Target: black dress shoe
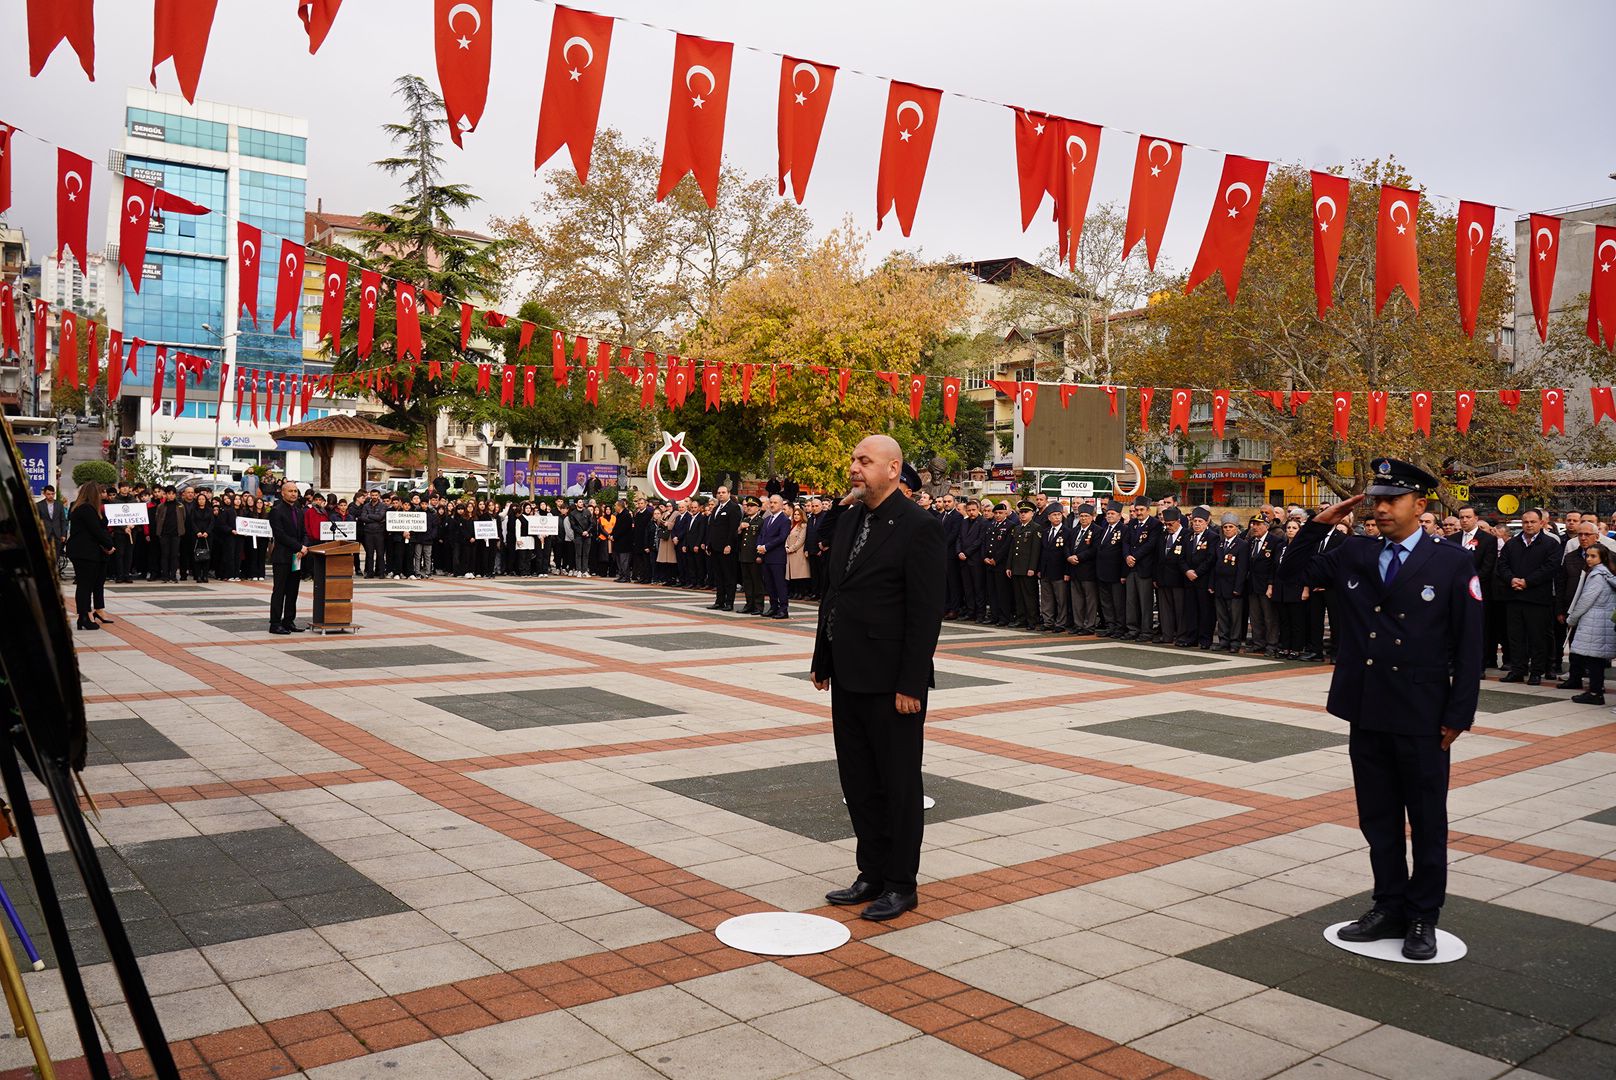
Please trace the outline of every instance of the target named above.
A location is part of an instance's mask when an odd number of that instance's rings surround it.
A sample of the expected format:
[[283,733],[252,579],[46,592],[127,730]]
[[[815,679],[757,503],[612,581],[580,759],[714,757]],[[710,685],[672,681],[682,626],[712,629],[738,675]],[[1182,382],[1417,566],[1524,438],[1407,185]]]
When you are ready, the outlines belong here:
[[309,631],[309,626],[301,626],[294,623],[284,624],[283,629],[290,633],[300,633]]
[[1518,672],[1511,671],[1502,676],[1499,681],[1502,683],[1518,683],[1524,681],[1525,676]]
[[706,610],[723,610],[723,605],[716,603],[707,606]]
[[1582,690],[1582,681],[1579,679],[1566,679],[1556,683],[1556,689],[1565,690]]
[[1402,949],[1404,957],[1411,960],[1424,961],[1435,958],[1437,951],[1435,923],[1424,919],[1415,919],[1409,924]]
[[916,892],[902,893],[895,891],[888,891],[880,894],[861,914],[861,918],[872,921],[885,921],[893,919],[907,911],[915,909],[918,905],[918,898]]
[[1526,684],[1530,686],[1540,686],[1542,683],[1542,678],[1536,674],[1530,674],[1526,680]]
[[787,612],[782,611],[780,612],[776,612],[767,617],[777,620],[788,620],[790,616]]
[[1301,660],[1306,661],[1318,661],[1322,660],[1322,655],[1316,652],[1309,651],[1303,653],[1300,657]]
[[1401,937],[1410,932],[1406,920],[1378,908],[1372,908],[1353,922],[1339,928],[1335,935],[1342,941],[1362,943],[1391,938]]
[[76,629],[90,631],[97,631],[101,629],[100,625],[84,617],[78,617],[76,624]]
[[271,626],[267,632],[273,635],[288,635],[292,632],[283,627],[277,626]]
[[880,886],[876,883],[859,878],[848,888],[828,892],[825,896],[826,901],[834,905],[847,906],[867,903],[880,895]]
[[1573,703],[1589,705],[1605,705],[1605,699],[1603,693],[1584,692],[1575,695],[1570,699]]

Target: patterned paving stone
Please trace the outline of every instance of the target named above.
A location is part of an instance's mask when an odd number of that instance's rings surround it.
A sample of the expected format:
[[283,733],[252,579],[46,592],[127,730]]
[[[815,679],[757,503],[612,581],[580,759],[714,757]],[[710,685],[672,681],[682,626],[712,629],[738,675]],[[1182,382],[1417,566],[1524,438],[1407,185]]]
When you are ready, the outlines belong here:
[[1077,727],[1072,730],[1170,746],[1201,753],[1251,762],[1264,761],[1346,744],[1346,734],[1318,731],[1286,724],[1245,717],[1192,710],[1130,718]]
[[1493,714],[1504,713],[1545,704],[1550,700],[1541,696],[1514,693],[1507,691],[1484,688],[1478,694],[1478,712]]
[[107,764],[128,764],[144,762],[186,759],[189,755],[146,721],[137,717],[125,717],[93,721],[88,727],[89,738],[87,764],[91,766]]
[[251,618],[217,619],[208,619],[203,621],[208,625],[223,632],[234,634],[262,634],[268,630],[267,614],[262,616]]
[[203,610],[241,608],[248,606],[252,601],[247,597],[236,598],[196,596],[188,597],[154,599],[138,598],[149,605],[165,610]]
[[494,730],[506,730],[641,718],[670,715],[668,708],[587,686],[420,698],[421,703],[446,711]]
[[674,652],[751,647],[756,647],[766,644],[758,640],[723,634],[697,631],[688,633],[649,634],[609,637],[609,641],[665,652]]
[[1600,824],[1616,826],[1616,805],[1607,809],[1586,816],[1583,820],[1594,822]]
[[[939,669],[935,673],[935,690],[939,691],[1005,685],[1005,681],[963,674]],[[811,672],[787,672],[790,677],[809,682]]]
[[326,649],[302,649],[286,654],[331,670],[341,670],[370,668],[407,668],[416,666],[479,663],[479,658],[434,645],[398,645],[370,647],[341,647]]
[[476,614],[516,622],[532,623],[562,621],[574,622],[579,621],[610,620],[615,617],[604,613],[572,609],[540,608],[505,609],[482,611]]

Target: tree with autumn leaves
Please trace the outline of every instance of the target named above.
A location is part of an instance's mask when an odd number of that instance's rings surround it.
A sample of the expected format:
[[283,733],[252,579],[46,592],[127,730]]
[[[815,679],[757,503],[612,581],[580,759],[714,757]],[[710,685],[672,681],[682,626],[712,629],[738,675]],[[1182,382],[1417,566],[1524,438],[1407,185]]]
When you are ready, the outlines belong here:
[[[1374,310],[1375,224],[1378,185],[1411,186],[1410,178],[1392,161],[1354,166],[1352,191],[1331,308],[1319,318],[1314,289],[1313,202],[1309,173],[1301,167],[1281,167],[1270,176],[1237,296],[1232,306],[1214,281],[1185,296],[1182,277],[1147,304],[1147,329],[1111,346],[1119,384],[1159,387],[1148,432],[1131,432],[1140,449],[1150,450],[1177,436],[1167,433],[1169,390],[1195,386],[1197,401],[1208,401],[1214,389],[1233,389],[1228,426],[1242,437],[1268,440],[1274,458],[1291,459],[1342,497],[1361,492],[1368,481],[1370,459],[1383,455],[1403,458],[1461,483],[1475,466],[1505,461],[1536,470],[1551,468],[1558,455],[1541,435],[1537,396],[1528,392],[1516,411],[1501,403],[1496,389],[1563,385],[1572,372],[1540,362],[1519,371],[1498,355],[1497,332],[1510,313],[1512,265],[1500,238],[1493,238],[1474,340],[1461,329],[1454,274],[1455,216],[1423,198],[1416,218],[1421,300],[1418,312],[1399,289],[1378,316]],[[1434,390],[1429,434],[1415,431],[1410,393]],[[1370,390],[1389,393],[1385,431],[1371,431],[1367,417]],[[1457,390],[1477,391],[1475,410],[1466,435],[1456,431]],[[1350,426],[1344,439],[1336,435],[1333,393],[1351,391]],[[1285,409],[1242,389],[1285,391]]]

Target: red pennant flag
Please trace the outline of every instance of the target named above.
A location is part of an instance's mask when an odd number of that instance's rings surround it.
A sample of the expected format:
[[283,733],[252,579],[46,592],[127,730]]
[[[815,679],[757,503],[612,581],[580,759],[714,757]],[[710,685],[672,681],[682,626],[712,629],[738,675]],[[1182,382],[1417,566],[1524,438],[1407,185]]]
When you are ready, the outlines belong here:
[[895,211],[903,236],[909,236],[929,159],[941,100],[941,91],[895,81],[890,86],[884,124],[877,183],[877,229],[881,228],[888,210]]
[[341,353],[341,330],[345,303],[349,264],[345,261],[332,258],[325,262],[325,278],[319,332],[319,340],[329,339],[333,355]]
[[943,410],[945,417],[951,425],[955,423],[961,385],[961,380],[955,377],[948,377],[943,380]]
[[395,286],[396,322],[395,336],[396,340],[395,358],[401,361],[412,356],[419,363],[424,349],[419,318],[418,303],[415,286],[398,281]]
[[1010,398],[1016,398],[1019,392],[1018,384],[1015,381],[990,379],[986,382],[998,393]]
[[1589,312],[1586,333],[1590,340],[1601,343],[1609,350],[1616,348],[1616,226],[1599,225],[1595,227],[1594,244],[1595,249],[1590,290]]
[[310,408],[316,389],[316,381],[314,377],[304,374],[300,379],[300,391],[298,397],[301,412],[306,420],[306,415]]
[[277,266],[277,287],[275,317],[272,326],[272,332],[278,329],[283,319],[287,319],[290,335],[294,338],[301,338],[302,329],[298,314],[298,306],[302,288],[304,260],[304,246],[284,237],[281,242],[280,257]]
[[1221,272],[1229,303],[1234,302],[1255,226],[1269,162],[1226,155],[1218,189],[1220,194],[1214,202],[1202,243],[1186,286],[1187,294],[1215,272]]
[[573,366],[581,370],[587,370],[589,366],[590,343],[588,338],[580,335],[574,337],[573,348]]
[[1318,317],[1322,319],[1333,303],[1333,291],[1340,249],[1344,235],[1346,215],[1350,197],[1350,181],[1346,177],[1318,171],[1311,171],[1313,214],[1314,278]]
[[640,372],[639,383],[641,391],[640,405],[643,411],[654,407],[658,381],[658,371],[654,365],[643,367]]
[[491,368],[489,364],[483,363],[477,365],[477,394],[484,397],[489,393],[491,377]]
[[483,320],[486,325],[493,328],[504,328],[508,322],[508,317],[501,313],[495,310],[488,310],[483,313]]
[[1420,390],[1412,392],[1411,397],[1412,420],[1414,429],[1424,435],[1430,435],[1432,395],[1429,391]]
[[1182,143],[1140,135],[1130,195],[1124,243],[1124,259],[1141,239],[1145,241],[1148,266],[1153,269],[1170,212],[1182,164]]
[[874,373],[877,380],[886,384],[895,396],[900,394],[901,392],[897,373],[892,371],[878,371]]
[[597,126],[614,20],[607,16],[555,6],[535,149],[535,172],[563,146],[568,148],[580,183],[586,183]]
[[37,77],[58,45],[65,40],[78,56],[83,72],[94,82],[94,37],[93,0],[27,0],[27,31],[31,77]]
[[259,373],[257,369],[251,369],[249,376],[250,388],[250,420],[256,426],[258,422],[258,395]]
[[1180,388],[1173,391],[1171,400],[1169,424],[1169,432],[1179,430],[1187,433],[1192,399],[1192,392],[1188,389]]
[[162,402],[167,354],[166,346],[158,345],[156,351],[152,384],[152,397],[150,407],[150,414],[155,415],[160,411]]
[[106,370],[107,384],[107,395],[109,406],[115,407],[120,398],[123,367],[123,343],[121,331],[108,329],[108,350]]
[[1498,403],[1512,412],[1521,407],[1521,392],[1517,390],[1499,390],[1498,395]]
[[1380,313],[1395,286],[1401,286],[1415,311],[1419,308],[1419,290],[1416,230],[1419,196],[1417,191],[1382,185],[1377,224],[1375,264],[1376,315]]
[[689,371],[678,362],[678,357],[668,356],[669,372],[665,385],[665,393],[668,405],[672,408],[680,408],[684,403],[688,391]]
[[1038,391],[1038,384],[1034,382],[1020,382],[1018,389],[1021,419],[1024,425],[1030,425],[1034,417],[1037,403]]
[[515,369],[513,365],[506,364],[501,369],[501,395],[500,402],[503,407],[511,407],[514,401],[515,379]]
[[724,367],[723,362],[707,361],[704,366],[702,379],[705,397],[704,411],[715,409],[721,409],[721,393]]
[[175,395],[174,414],[177,418],[182,415],[185,406],[187,377],[187,367],[182,363],[177,363],[175,373]]
[[749,404],[751,386],[755,373],[757,365],[751,363],[741,364],[741,393],[743,404]]
[[923,401],[926,378],[925,374],[913,373],[908,377],[909,411],[912,420],[918,420]]
[[535,371],[533,365],[523,365],[523,403],[525,407],[533,407],[535,403]]
[[1368,427],[1371,432],[1385,431],[1388,392],[1375,390],[1369,392],[1366,409],[1367,415]]
[[460,348],[463,353],[468,349],[471,336],[474,310],[471,304],[462,301],[460,305]]
[[1070,400],[1080,388],[1076,385],[1061,383],[1058,388],[1060,397],[1060,403],[1063,410],[1068,409]]
[[517,350],[519,356],[525,354],[529,349],[537,327],[531,322],[523,320],[520,325],[520,329]]
[[1592,422],[1596,425],[1602,419],[1609,418],[1616,422],[1616,401],[1613,397],[1612,387],[1590,387],[1593,418]]
[[155,191],[151,186],[127,175],[123,179],[123,205],[119,220],[119,265],[129,276],[131,288],[138,294],[141,287],[152,205],[155,200]]
[[441,381],[442,373],[441,363],[436,359],[431,359],[428,364],[428,379],[436,384]]
[[1056,122],[1045,114],[1029,112],[1022,109],[1012,109],[1014,119],[1016,155],[1022,226],[1024,231],[1028,228],[1050,186],[1051,178],[1055,175],[1054,164],[1057,139]]
[[1352,392],[1348,391],[1333,391],[1333,432],[1336,438],[1344,440],[1348,437],[1351,416]]
[[1455,397],[1456,421],[1457,430],[1462,434],[1467,433],[1473,416],[1475,404],[1475,392],[1468,390],[1458,390]]
[[838,402],[845,402],[845,397],[851,374],[850,369],[838,369],[838,383],[837,388]]
[[490,70],[493,0],[435,0],[435,52],[438,74],[447,113],[450,136],[461,147],[463,134],[475,131],[486,104]]
[[77,329],[77,320],[72,312],[63,311],[60,316],[60,323],[58,333],[57,368],[56,383],[60,385],[65,383],[76,388],[80,387]]
[[1559,248],[1560,218],[1533,213],[1528,220],[1531,238],[1528,272],[1533,312],[1541,340],[1546,342],[1547,325]]
[[1311,392],[1307,391],[1292,391],[1289,398],[1290,412],[1293,416],[1298,414],[1300,407],[1308,401],[1311,396]]
[[258,324],[259,260],[262,244],[261,229],[238,221],[237,230],[239,299],[237,316],[244,307],[256,331]]
[[778,172],[779,194],[784,195],[787,188],[787,174],[791,176],[791,188],[796,202],[801,205],[817,152],[837,68],[784,55],[782,59],[777,114]]
[[374,325],[379,299],[379,292],[381,285],[381,277],[378,272],[362,268],[360,281],[361,287],[361,301],[357,334],[357,351],[360,358],[368,359],[371,353],[374,335]]
[[419,297],[423,302],[425,313],[429,316],[436,316],[442,307],[444,299],[444,294],[437,291],[422,289]]
[[34,304],[34,352],[36,373],[42,375],[47,371],[49,354],[49,336],[48,332],[49,306],[45,301],[35,299]]
[[81,273],[85,272],[87,253],[87,225],[90,206],[90,189],[93,167],[89,160],[66,149],[58,148],[57,217],[57,244],[56,254],[59,260],[64,248],[71,250],[77,259]]
[[10,209],[12,200],[11,136],[15,128],[0,121],[0,215]]
[[733,45],[682,34],[677,36],[663,159],[657,193],[659,202],[669,194],[686,173],[692,173],[710,208],[716,208],[717,194]]
[[1142,386],[1139,390],[1140,406],[1140,418],[1141,428],[1148,430],[1149,422],[1149,413],[1154,393],[1154,388]]
[[778,381],[778,377],[780,370],[778,366],[771,366],[771,370],[769,390],[769,398],[771,403],[776,401],[777,397]]
[[245,396],[246,377],[239,372],[236,377],[235,394],[234,423],[239,424]]
[[1467,336],[1473,338],[1489,256],[1496,209],[1491,205],[1462,201],[1459,207],[1456,225],[1456,286],[1462,326]]
[[1564,410],[1564,392],[1560,389],[1546,389],[1541,391],[1541,432],[1545,437],[1553,430],[1563,435],[1565,431]]
[[1060,170],[1050,183],[1056,199],[1056,216],[1059,234],[1058,253],[1075,270],[1078,246],[1090,197],[1102,130],[1097,126],[1073,120],[1061,120],[1059,126],[1061,149],[1054,156]]
[[597,345],[596,369],[600,384],[603,385],[608,382],[612,371],[612,344],[601,340]]
[[1267,400],[1275,411],[1283,411],[1285,403],[1284,400],[1284,393],[1281,391],[1251,391],[1251,395]]
[[10,281],[0,279],[0,356],[9,358],[20,357],[20,329],[17,316],[14,289]]
[[1107,395],[1109,411],[1109,415],[1117,415],[1118,397],[1118,392],[1116,387],[1108,385],[1102,387],[1103,392]]
[[1214,434],[1219,438],[1223,437],[1225,428],[1229,401],[1229,390],[1220,389],[1213,392],[1212,401],[1212,419]]
[[565,352],[565,343],[564,336],[560,330],[552,331],[552,377],[557,387],[565,385],[568,380],[568,367]]
[[98,346],[98,324],[93,320],[87,320],[88,333],[87,338],[87,380],[86,389],[90,391],[94,390],[99,380],[100,368]]
[[620,359],[616,373],[623,376],[633,385],[637,386],[639,382],[639,377],[640,369],[636,366],[631,366],[623,364]]
[[585,401],[592,405],[598,405],[600,380],[600,375],[597,369],[591,368],[585,374]]
[[341,4],[343,0],[298,0],[298,14],[304,25],[309,39],[309,55],[316,54],[330,30]]
[[156,68],[165,60],[172,59],[175,74],[185,99],[193,104],[218,0],[156,0],[154,15],[154,35],[150,82],[153,87],[157,86]]

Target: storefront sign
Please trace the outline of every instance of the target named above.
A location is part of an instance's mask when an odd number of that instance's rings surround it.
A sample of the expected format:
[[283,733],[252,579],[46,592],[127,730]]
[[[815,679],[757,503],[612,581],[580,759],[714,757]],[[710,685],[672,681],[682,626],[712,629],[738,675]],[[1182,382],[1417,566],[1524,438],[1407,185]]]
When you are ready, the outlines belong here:
[[151,139],[166,142],[166,127],[162,125],[136,121],[130,123],[130,133],[137,137]]

